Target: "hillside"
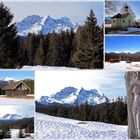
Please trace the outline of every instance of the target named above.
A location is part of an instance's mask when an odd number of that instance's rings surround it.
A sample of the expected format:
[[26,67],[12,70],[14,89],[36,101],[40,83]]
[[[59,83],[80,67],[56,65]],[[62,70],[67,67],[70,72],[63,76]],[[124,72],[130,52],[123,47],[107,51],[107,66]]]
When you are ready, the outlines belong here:
[[92,140],[96,140],[100,138],[103,138],[107,140],[127,140],[127,126],[115,125],[104,123],[97,122],[93,122],[87,121],[89,122],[83,121],[79,121],[70,119],[66,119],[58,117],[53,117],[48,115],[44,115],[39,113],[36,113],[35,131],[36,137],[36,138],[40,140],[48,139],[71,139],[80,140],[78,139],[85,140],[85,139]]

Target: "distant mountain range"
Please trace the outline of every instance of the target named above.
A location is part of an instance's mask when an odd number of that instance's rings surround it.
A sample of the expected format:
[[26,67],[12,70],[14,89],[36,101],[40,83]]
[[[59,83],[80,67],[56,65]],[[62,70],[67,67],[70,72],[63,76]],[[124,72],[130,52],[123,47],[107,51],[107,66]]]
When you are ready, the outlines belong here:
[[19,120],[26,118],[29,118],[27,117],[23,117],[16,114],[8,114],[4,115],[4,116],[0,118],[0,120],[5,120],[3,121],[8,120],[8,121],[11,120],[13,121],[14,119],[14,121]]
[[105,61],[109,61],[111,59],[119,59],[121,61],[126,61],[128,58],[129,56],[129,59],[132,59],[130,60],[135,62],[136,61],[140,61],[140,52],[129,52],[125,51],[127,52],[106,52],[105,55]]
[[65,105],[78,105],[85,104],[87,102],[88,104],[95,105],[100,104],[105,102],[107,98],[104,94],[100,94],[96,89],[86,90],[84,88],[78,89],[74,87],[67,87],[63,89],[59,92],[57,92],[57,93],[50,96],[42,96],[38,102],[41,104],[48,105],[58,104]]
[[7,77],[3,79],[0,79],[0,88],[2,88],[11,83],[18,81],[18,80],[15,79],[11,77]]
[[18,22],[16,23],[18,34],[18,35],[23,36],[27,36],[29,32],[30,33],[41,34],[45,35],[54,31],[58,33],[60,33],[62,31],[66,31],[68,28],[68,30],[72,28],[75,32],[76,31],[79,25],[77,24],[74,25],[68,17],[62,17],[59,19],[55,19],[50,16],[45,17],[41,17],[38,15],[32,15],[30,16],[29,16],[25,18],[20,22]]

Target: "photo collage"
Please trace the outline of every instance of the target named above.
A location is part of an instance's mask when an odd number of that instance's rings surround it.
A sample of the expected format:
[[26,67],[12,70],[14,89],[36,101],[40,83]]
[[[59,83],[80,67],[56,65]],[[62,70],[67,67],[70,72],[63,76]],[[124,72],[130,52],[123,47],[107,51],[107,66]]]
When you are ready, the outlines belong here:
[[0,0],[0,139],[5,140],[86,140],[127,140],[140,139],[140,0]]

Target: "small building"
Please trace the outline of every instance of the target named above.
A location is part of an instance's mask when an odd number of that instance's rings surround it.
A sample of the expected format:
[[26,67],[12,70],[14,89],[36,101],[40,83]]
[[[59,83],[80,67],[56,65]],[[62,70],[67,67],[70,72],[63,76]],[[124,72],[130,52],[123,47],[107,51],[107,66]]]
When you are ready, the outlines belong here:
[[5,95],[10,96],[8,97],[12,96],[10,97],[15,96],[26,96],[26,95],[31,93],[31,90],[29,86],[26,85],[28,84],[26,84],[22,81],[17,81],[19,82],[14,82],[10,84],[9,84],[2,89],[4,91]]
[[135,15],[129,6],[125,3],[125,4],[120,13],[118,13],[111,18],[111,27],[116,28],[127,28],[133,26],[135,21]]

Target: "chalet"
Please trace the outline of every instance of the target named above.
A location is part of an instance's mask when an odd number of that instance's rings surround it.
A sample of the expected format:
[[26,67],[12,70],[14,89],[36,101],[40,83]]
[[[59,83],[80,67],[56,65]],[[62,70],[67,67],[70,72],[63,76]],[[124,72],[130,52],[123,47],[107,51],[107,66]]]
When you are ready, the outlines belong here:
[[15,96],[27,96],[25,95],[30,94],[31,90],[30,87],[26,86],[28,85],[26,84],[22,81],[17,81],[19,82],[16,82],[9,84],[2,89],[4,91],[5,95],[10,96],[8,97],[12,96],[10,97]]
[[111,27],[116,28],[127,28],[133,26],[135,22],[135,15],[132,11],[130,7],[125,3],[124,7],[123,7],[121,12],[119,13],[118,13],[111,18]]

